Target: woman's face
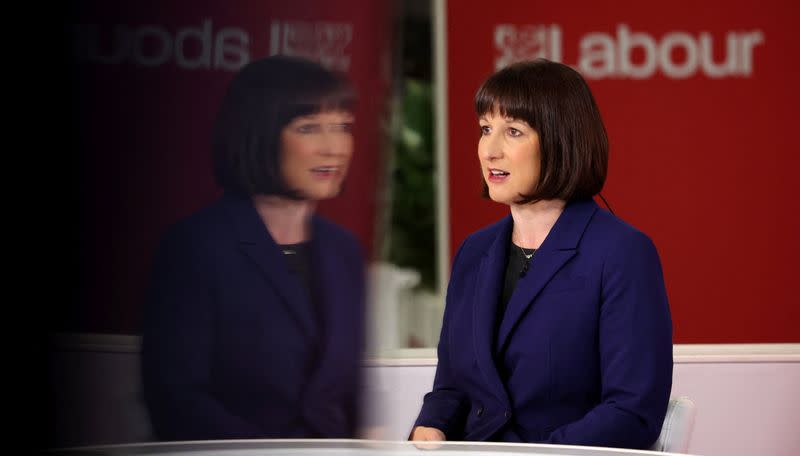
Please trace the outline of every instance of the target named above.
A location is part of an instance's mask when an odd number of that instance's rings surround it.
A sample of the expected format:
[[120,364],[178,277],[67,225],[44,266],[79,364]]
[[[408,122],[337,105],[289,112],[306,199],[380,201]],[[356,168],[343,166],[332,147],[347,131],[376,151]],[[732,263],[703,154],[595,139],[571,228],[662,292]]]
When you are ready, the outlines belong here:
[[527,194],[531,192],[538,181],[540,173],[541,159],[538,133],[525,121],[502,116],[496,111],[485,114],[479,118],[481,133],[478,150],[483,176],[488,188],[490,198],[494,201],[510,205],[519,200],[521,194]]
[[339,194],[342,183],[347,173],[353,150],[352,124],[354,119],[352,113],[345,111],[324,111],[317,113],[295,118],[281,131],[281,172],[289,188],[298,192],[305,198],[316,201],[331,198]]

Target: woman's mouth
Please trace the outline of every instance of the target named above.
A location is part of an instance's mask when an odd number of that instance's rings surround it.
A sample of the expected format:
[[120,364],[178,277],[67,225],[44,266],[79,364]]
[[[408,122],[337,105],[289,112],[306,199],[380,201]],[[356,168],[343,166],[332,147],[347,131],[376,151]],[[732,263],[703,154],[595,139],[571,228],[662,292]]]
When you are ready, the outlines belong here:
[[311,169],[312,174],[316,177],[321,178],[329,178],[337,176],[340,174],[341,167],[337,166],[318,166],[320,167],[315,167]]
[[494,183],[500,183],[505,181],[509,177],[510,173],[504,170],[492,168],[488,168],[487,181]]

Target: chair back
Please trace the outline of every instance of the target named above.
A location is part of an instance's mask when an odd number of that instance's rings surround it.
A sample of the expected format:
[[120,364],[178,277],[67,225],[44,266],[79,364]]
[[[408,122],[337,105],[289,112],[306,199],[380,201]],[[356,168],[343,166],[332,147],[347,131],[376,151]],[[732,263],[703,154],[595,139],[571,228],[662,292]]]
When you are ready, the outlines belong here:
[[668,408],[659,437],[650,449],[656,451],[679,453],[685,453],[688,449],[690,439],[694,424],[696,409],[695,403],[686,396],[670,398]]

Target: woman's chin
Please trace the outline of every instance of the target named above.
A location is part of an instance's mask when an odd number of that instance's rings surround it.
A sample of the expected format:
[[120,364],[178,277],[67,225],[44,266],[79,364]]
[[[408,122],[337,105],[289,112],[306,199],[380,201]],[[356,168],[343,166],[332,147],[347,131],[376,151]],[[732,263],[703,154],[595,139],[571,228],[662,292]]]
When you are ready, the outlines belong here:
[[322,201],[332,199],[336,197],[341,194],[341,186],[332,187],[323,189],[316,189],[313,191],[306,192],[305,195],[307,195],[307,199],[313,201]]
[[489,198],[493,201],[497,203],[506,205],[510,205],[515,201],[510,195],[506,195],[499,192],[491,192],[491,189],[489,193]]

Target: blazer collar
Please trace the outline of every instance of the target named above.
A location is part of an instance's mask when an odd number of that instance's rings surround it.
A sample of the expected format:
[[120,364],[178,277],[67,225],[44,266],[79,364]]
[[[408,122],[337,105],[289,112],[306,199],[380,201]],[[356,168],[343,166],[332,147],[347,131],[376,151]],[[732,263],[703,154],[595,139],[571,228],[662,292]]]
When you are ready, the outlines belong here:
[[[511,297],[499,327],[495,346],[498,353],[502,353],[508,343],[509,337],[519,321],[525,314],[541,291],[556,273],[576,254],[579,243],[591,219],[598,207],[592,199],[573,201],[567,205],[531,261],[529,270],[524,277],[520,278]],[[510,237],[506,237],[503,249],[507,246]],[[497,251],[490,251],[489,255],[497,256]],[[495,242],[494,247],[499,247],[499,242]]]
[[280,295],[284,305],[297,322],[303,332],[312,338],[317,333],[311,300],[310,290],[306,290],[297,278],[289,272],[282,252],[278,245],[271,236],[250,198],[225,194],[220,202],[227,208],[236,230],[240,248],[259,268],[267,280]]
[[560,216],[543,243],[540,250],[548,249],[559,250],[563,250],[576,249],[592,217],[599,207],[593,199],[583,199],[568,203],[563,212]]
[[[593,199],[582,199],[568,203],[545,240],[540,247],[539,251],[550,249],[551,250],[576,249],[591,218],[599,207]],[[492,232],[489,237],[491,241],[484,252],[484,257],[491,257],[496,260],[499,256],[505,261],[506,250],[510,239],[513,223],[513,217],[509,214],[492,227]]]
[[582,236],[598,206],[592,199],[569,202],[535,255],[528,273],[519,280],[500,322],[497,317],[497,310],[502,289],[507,258],[507,252],[514,221],[509,214],[494,227],[493,234],[481,261],[473,310],[473,334],[478,365],[492,391],[498,392],[498,398],[507,404],[508,398],[496,368],[493,355],[502,353],[516,325],[551,278],[575,255]]

